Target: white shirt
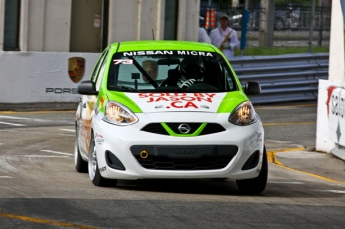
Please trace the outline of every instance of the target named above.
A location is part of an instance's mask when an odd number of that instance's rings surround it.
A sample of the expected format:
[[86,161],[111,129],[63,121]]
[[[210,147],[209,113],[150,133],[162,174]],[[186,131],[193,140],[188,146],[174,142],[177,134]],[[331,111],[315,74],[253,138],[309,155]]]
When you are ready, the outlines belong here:
[[222,30],[220,27],[212,30],[210,34],[211,43],[218,48],[219,48],[226,36],[231,32],[231,33],[227,41],[225,41],[229,44],[229,48],[222,49],[225,56],[229,59],[234,57],[234,50],[238,48],[239,47],[239,43],[236,31],[228,27],[227,26],[226,30]]
[[198,41],[200,42],[204,42],[211,43],[211,40],[207,33],[207,32],[204,28],[200,27],[199,26],[199,30]]

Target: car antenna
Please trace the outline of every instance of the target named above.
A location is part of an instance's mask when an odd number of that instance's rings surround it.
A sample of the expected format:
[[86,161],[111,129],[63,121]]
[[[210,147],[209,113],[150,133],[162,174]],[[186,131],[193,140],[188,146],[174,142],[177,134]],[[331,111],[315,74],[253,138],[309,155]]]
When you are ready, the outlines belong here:
[[152,34],[153,40],[155,40],[154,37],[154,30],[152,28]]

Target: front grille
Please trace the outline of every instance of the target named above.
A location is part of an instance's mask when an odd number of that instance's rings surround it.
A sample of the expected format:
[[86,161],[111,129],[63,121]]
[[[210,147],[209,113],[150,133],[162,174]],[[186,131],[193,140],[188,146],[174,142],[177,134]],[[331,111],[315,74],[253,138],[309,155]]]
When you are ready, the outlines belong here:
[[[165,135],[169,135],[169,134],[164,128],[161,123],[150,123],[140,130],[144,131],[157,134]],[[207,123],[206,127],[204,128],[200,134],[201,135],[205,135],[212,134],[220,132],[225,131],[225,128],[220,125],[216,123]],[[165,123],[173,132],[177,134],[181,134],[178,128],[182,123]],[[188,124],[191,128],[191,132],[190,130],[189,134],[193,134],[202,124],[203,123],[185,123]]]
[[[222,145],[212,146],[208,145],[190,146],[158,146],[137,145],[130,148],[133,155],[141,166],[147,169],[154,170],[188,170],[186,171],[195,170],[212,170],[221,169],[227,166],[232,159],[237,153],[239,147],[232,145]],[[142,158],[139,154],[144,151],[147,152],[148,157]],[[189,153],[190,152],[195,151],[194,155]],[[185,152],[185,154],[180,152]]]
[[148,124],[140,130],[152,133],[165,135],[169,135],[169,134],[164,128],[161,124],[162,123],[150,123],[152,124]]
[[[176,133],[177,134],[181,134],[179,130],[178,131],[178,127],[183,123],[166,123],[172,131]],[[191,129],[189,133],[190,134],[194,133],[202,124],[203,123],[185,123],[188,124],[191,128]]]
[[212,134],[225,131],[225,128],[222,126],[216,123],[208,123],[201,133],[199,134],[202,135]]

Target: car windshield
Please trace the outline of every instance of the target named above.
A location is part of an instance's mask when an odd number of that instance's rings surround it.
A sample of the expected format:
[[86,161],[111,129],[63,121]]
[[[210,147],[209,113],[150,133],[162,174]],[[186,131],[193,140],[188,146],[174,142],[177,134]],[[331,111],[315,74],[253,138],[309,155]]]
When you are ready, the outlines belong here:
[[234,77],[227,63],[222,56],[215,52],[187,51],[180,51],[162,50],[160,51],[142,51],[120,52],[113,55],[108,77],[107,85],[109,90],[132,92],[145,91],[166,91],[211,92],[224,92],[238,90]]

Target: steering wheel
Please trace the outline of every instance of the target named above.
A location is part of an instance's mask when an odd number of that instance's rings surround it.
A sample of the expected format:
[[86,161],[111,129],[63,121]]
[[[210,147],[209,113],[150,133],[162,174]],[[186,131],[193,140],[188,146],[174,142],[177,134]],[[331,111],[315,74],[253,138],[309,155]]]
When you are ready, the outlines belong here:
[[189,79],[185,81],[181,84],[183,85],[180,85],[180,88],[188,88],[195,83],[196,80],[194,79]]

